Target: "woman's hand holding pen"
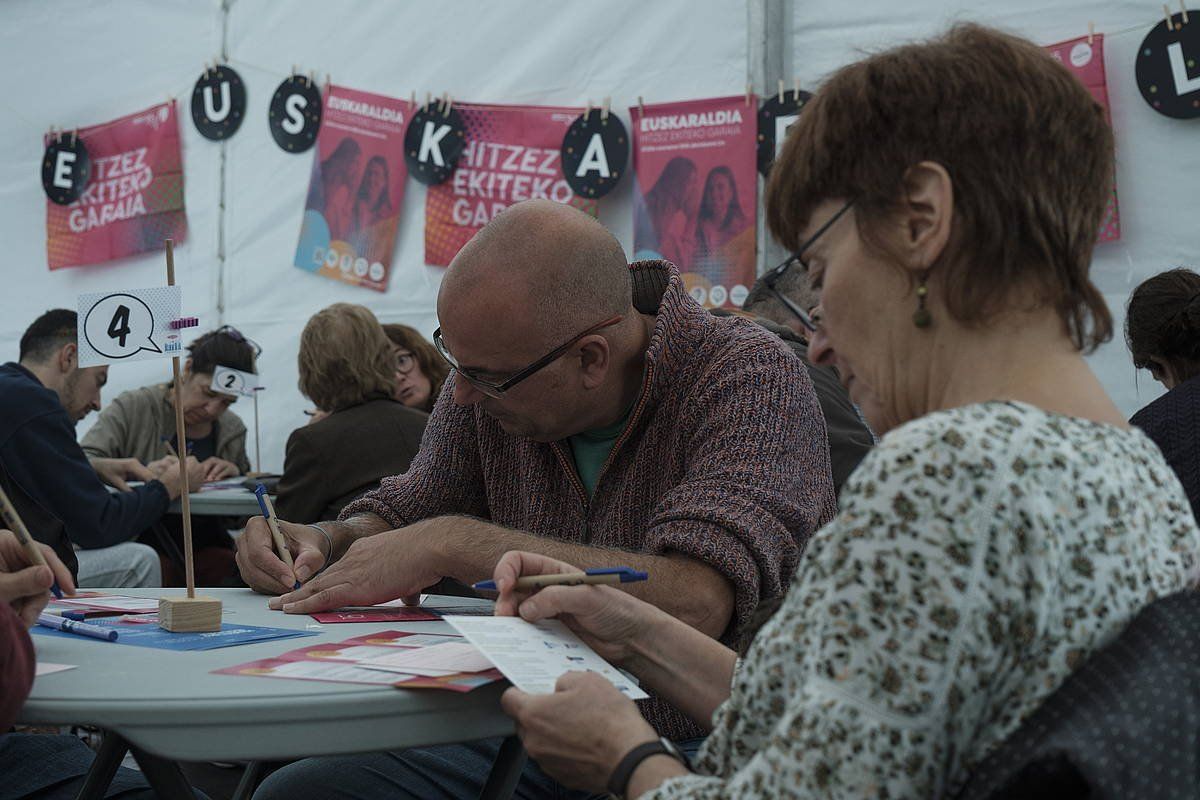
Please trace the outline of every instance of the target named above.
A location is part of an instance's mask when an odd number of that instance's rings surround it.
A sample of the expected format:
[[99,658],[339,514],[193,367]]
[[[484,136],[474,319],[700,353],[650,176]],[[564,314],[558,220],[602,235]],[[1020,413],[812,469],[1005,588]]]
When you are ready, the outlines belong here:
[[609,662],[620,665],[628,661],[634,653],[634,645],[645,637],[653,621],[664,612],[612,586],[593,585],[548,587],[534,593],[515,590],[516,580],[522,576],[579,572],[578,568],[549,557],[529,552],[509,551],[498,562],[493,574],[499,593],[495,612],[499,616],[520,616],[530,622],[550,618],[559,618]]

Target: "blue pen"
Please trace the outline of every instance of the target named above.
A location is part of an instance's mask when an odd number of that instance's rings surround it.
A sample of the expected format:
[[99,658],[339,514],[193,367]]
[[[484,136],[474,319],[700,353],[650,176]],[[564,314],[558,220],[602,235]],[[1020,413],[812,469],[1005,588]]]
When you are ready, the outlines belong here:
[[[265,486],[260,482],[256,484],[255,494],[264,518],[267,522],[271,531],[276,550],[282,561],[294,572],[294,563],[285,539],[279,529],[275,513]],[[300,581],[296,580],[292,590],[300,589],[301,585]]]
[[46,627],[108,641],[116,641],[120,635],[116,630],[73,620],[50,614],[42,613],[37,617],[37,624]]
[[[550,574],[522,577],[517,580],[515,589],[525,591],[555,585],[582,585],[605,584],[614,585],[622,583],[648,580],[648,573],[625,567],[590,568],[582,572]],[[488,580],[473,584],[473,589],[497,591],[494,581]]]

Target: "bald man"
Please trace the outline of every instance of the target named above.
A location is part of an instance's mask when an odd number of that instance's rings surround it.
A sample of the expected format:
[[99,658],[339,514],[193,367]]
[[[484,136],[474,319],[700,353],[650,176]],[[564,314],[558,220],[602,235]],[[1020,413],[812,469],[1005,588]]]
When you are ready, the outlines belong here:
[[[733,642],[761,601],[784,592],[810,535],[835,512],[825,426],[805,368],[779,339],[745,319],[712,317],[690,298],[676,270],[664,261],[627,264],[620,243],[594,219],[568,206],[530,200],[502,212],[459,252],[445,275],[438,297],[438,348],[455,368],[432,412],[421,448],[409,471],[346,507],[339,522],[312,527],[283,524],[295,557],[295,576],[274,554],[264,521],[251,520],[238,551],[243,578],[258,591],[285,594],[270,604],[293,614],[414,596],[446,575],[467,584],[489,578],[498,559],[509,550],[537,551],[580,567],[627,566],[648,572],[651,578],[629,590],[714,637]],[[497,745],[493,742],[296,763],[275,774],[262,788],[261,797],[325,796],[313,787],[327,782],[345,797],[422,797],[478,793]],[[642,709],[661,734],[698,745],[700,730],[667,704],[652,698]],[[557,791],[552,782],[531,765],[522,784]],[[296,578],[308,583],[289,592]]]

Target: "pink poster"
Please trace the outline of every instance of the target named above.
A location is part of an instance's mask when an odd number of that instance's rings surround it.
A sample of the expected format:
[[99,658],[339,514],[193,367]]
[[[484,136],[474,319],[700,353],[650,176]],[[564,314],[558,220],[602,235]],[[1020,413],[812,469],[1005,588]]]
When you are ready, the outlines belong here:
[[100,125],[80,129],[77,134],[86,146],[91,164],[90,178],[79,199],[66,206],[47,201],[47,253],[49,269],[100,263],[162,248],[164,240],[170,237],[180,244],[187,232],[179,130],[173,101]]
[[756,168],[756,105],[748,105],[745,95],[630,108],[634,132],[634,165],[637,175],[634,216],[634,258],[663,258],[678,266],[690,294],[707,307],[740,306],[755,278],[757,173]]
[[429,188],[426,201],[425,240],[425,260],[428,265],[447,266],[465,243],[494,216],[512,204],[528,199],[545,198],[572,205],[594,215],[596,202],[576,196],[564,178],[561,161],[561,147],[566,130],[584,110],[580,108],[534,107],[462,104],[454,106],[462,116],[466,132],[466,145],[450,180]]
[[383,292],[387,288],[407,171],[402,143],[411,108],[406,101],[331,85],[327,91],[294,266],[326,277]]
[[[1090,44],[1086,36],[1046,47],[1052,56],[1078,77],[1094,98],[1105,110],[1106,117],[1111,125],[1104,59],[1104,36],[1096,33]],[[1099,242],[1113,241],[1120,239],[1120,229],[1116,182],[1114,177],[1113,187],[1099,233]]]

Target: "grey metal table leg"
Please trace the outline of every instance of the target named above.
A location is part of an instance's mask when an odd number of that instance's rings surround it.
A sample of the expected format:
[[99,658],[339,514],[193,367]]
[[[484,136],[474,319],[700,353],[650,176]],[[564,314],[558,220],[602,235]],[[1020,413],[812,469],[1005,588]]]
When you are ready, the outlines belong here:
[[487,780],[479,796],[480,800],[508,800],[512,795],[520,778],[527,759],[527,755],[519,739],[515,735],[504,739],[498,752]]
[[264,763],[257,761],[247,762],[242,776],[231,800],[249,800],[261,780],[264,769]]
[[195,800],[195,794],[176,762],[153,756],[131,745],[130,749],[142,772],[159,797],[165,800]]
[[93,763],[87,774],[85,782],[75,800],[102,800],[116,773],[128,749],[127,743],[119,735],[106,730],[102,735],[101,744]]

